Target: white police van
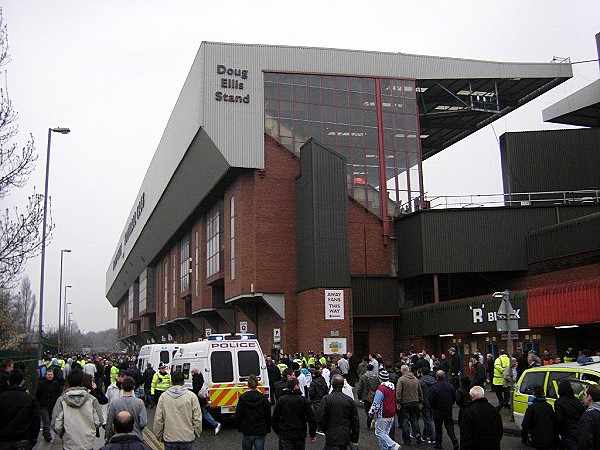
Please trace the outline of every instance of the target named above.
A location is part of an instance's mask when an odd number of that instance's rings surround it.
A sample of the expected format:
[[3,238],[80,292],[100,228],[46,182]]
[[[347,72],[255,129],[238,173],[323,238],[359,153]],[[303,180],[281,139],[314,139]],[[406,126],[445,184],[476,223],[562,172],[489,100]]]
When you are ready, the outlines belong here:
[[147,367],[147,363],[151,363],[154,370],[158,371],[158,367],[162,363],[167,366],[170,365],[174,355],[183,344],[149,344],[141,347],[138,356],[137,367],[142,374]]
[[269,387],[268,376],[265,359],[259,343],[254,334],[213,334],[205,340],[181,345],[173,358],[171,365],[171,371],[180,371],[184,374],[186,388],[191,389],[192,385],[191,371],[195,368],[200,369],[205,381],[203,390],[207,390],[207,398],[210,408],[219,409],[222,414],[234,414],[238,399],[248,388],[247,383],[248,377],[252,374],[257,375],[259,382],[258,390],[269,396]]

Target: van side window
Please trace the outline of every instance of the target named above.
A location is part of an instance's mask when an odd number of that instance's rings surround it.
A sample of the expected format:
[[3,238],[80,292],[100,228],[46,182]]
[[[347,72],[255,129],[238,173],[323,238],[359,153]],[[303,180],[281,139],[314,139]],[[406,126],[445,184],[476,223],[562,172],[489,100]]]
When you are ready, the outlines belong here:
[[258,376],[260,375],[259,354],[255,351],[238,351],[237,355],[238,359],[239,374],[240,378],[244,377],[245,378],[252,374]]
[[182,370],[182,366],[180,365],[174,365],[173,367],[172,365],[171,373],[173,373],[177,371],[181,371]]
[[190,363],[184,363],[183,366],[183,374],[185,380],[189,379],[190,367]]
[[524,394],[530,395],[532,394],[532,390],[535,385],[540,385],[544,386],[545,376],[546,378],[546,372],[530,372],[525,375],[521,384],[519,388],[519,391]]
[[227,351],[216,351],[211,354],[211,369],[212,381],[213,383],[232,382],[233,380],[233,366],[231,356],[232,356],[231,352]]
[[169,356],[169,351],[167,350],[165,350],[160,352],[160,362],[161,362],[168,365],[170,363]]
[[581,373],[581,380],[588,381],[592,381],[597,384],[600,383],[600,377],[598,376],[587,373]]
[[548,377],[548,381],[547,392],[546,396],[550,398],[557,399],[558,397],[558,385],[562,379],[566,378],[568,379],[572,378],[576,378],[575,373],[565,372],[550,372]]

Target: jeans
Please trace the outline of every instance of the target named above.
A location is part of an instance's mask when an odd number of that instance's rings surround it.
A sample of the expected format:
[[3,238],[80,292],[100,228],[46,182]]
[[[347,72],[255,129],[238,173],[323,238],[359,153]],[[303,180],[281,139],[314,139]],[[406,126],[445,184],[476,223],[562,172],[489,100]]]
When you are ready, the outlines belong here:
[[207,409],[206,406],[201,406],[201,410],[203,419],[207,421],[213,428],[217,428],[218,423],[213,417]]
[[48,440],[52,439],[51,429],[50,424],[51,426],[51,411],[44,407],[40,407],[39,410],[43,425],[43,437]]
[[418,422],[419,418],[419,402],[408,402],[401,405],[401,416],[402,420],[401,423],[403,440],[405,443],[410,442],[410,437],[409,424],[412,431],[412,433],[415,438],[421,435],[419,426]]
[[442,413],[438,411],[434,411],[433,417],[435,426],[435,445],[440,446],[442,442],[442,424],[443,424],[453,444],[457,443],[457,439],[454,430],[454,424],[451,411],[446,413]]
[[305,450],[305,439],[293,441],[294,440],[286,440],[280,439],[279,442],[279,450]]
[[191,442],[164,442],[165,448],[165,450],[192,450],[193,448],[193,441]]
[[433,422],[432,416],[432,412],[430,408],[424,407],[421,411],[423,419],[424,424],[423,433],[423,439],[428,439],[435,442],[435,437],[436,435]]
[[148,388],[144,387],[144,394],[145,398],[144,401],[146,406],[152,406],[153,404],[153,402],[151,393],[151,389],[149,386]]
[[390,438],[389,433],[392,426],[395,420],[395,417],[388,418],[378,417],[375,424],[375,435],[379,441],[379,446],[380,450],[388,450],[394,447],[397,443]]
[[242,435],[242,450],[252,450],[253,448],[256,450],[264,450],[265,438],[267,437],[264,435],[260,436]]

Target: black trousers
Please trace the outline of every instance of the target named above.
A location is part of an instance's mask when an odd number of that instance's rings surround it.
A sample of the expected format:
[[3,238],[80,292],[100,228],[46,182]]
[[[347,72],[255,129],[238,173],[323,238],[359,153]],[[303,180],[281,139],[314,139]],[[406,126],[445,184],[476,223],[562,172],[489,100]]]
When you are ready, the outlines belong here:
[[454,430],[454,424],[451,411],[444,413],[434,410],[433,415],[436,436],[435,443],[438,447],[442,442],[442,424],[443,424],[453,444],[457,443],[457,439]]

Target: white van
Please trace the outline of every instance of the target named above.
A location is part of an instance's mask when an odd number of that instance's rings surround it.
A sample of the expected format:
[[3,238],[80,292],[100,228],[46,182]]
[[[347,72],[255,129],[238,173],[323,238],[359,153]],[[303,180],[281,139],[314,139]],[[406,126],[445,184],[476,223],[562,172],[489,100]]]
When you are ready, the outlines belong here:
[[253,334],[237,334],[213,334],[208,339],[182,345],[173,358],[171,366],[172,371],[181,371],[184,375],[186,388],[192,389],[192,378],[190,373],[192,369],[198,368],[203,375],[205,382],[203,388],[208,390],[208,400],[210,408],[218,408],[222,414],[234,414],[239,396],[247,390],[247,378],[252,374],[257,375],[259,382],[259,390],[269,397],[269,385],[265,359],[259,343]]
[[141,373],[144,373],[148,363],[151,363],[154,370],[158,371],[159,364],[163,363],[168,366],[170,365],[174,355],[183,344],[149,344],[141,347],[138,355],[137,366]]

